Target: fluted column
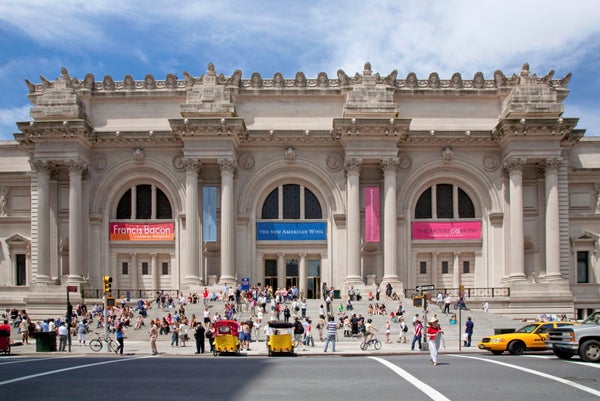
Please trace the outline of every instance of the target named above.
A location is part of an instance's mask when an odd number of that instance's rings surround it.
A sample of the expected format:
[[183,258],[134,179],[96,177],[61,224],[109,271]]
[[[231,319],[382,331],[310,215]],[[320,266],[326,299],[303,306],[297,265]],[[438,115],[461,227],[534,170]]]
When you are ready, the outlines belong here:
[[509,254],[509,279],[525,279],[524,268],[524,248],[523,215],[522,170],[527,160],[520,158],[511,159],[504,163],[505,170],[508,170],[509,178],[509,199],[510,223]]
[[358,284],[362,283],[362,279],[360,270],[361,252],[360,195],[360,186],[359,177],[362,160],[358,159],[350,159],[345,162],[345,167],[347,179],[347,225],[346,229],[347,235],[347,272],[345,282],[347,284]]
[[131,261],[130,263],[131,267],[131,289],[136,291],[139,287],[138,278],[138,260],[137,253],[132,253],[131,255],[130,253]]
[[65,163],[69,169],[69,275],[67,281],[69,283],[83,282],[82,271],[82,212],[82,176],[87,168],[87,165],[78,160],[66,160]]
[[56,173],[56,168],[52,163],[45,161],[34,161],[30,163],[32,168],[37,174],[37,267],[37,275],[34,282],[43,283],[50,283],[51,279],[50,274],[50,217],[49,186],[50,176]]
[[153,288],[157,290],[161,289],[160,288],[159,279],[159,270],[157,254],[152,252],[151,257],[151,269]]
[[236,164],[235,159],[227,158],[218,160],[218,164],[221,172],[221,263],[221,270],[220,283],[231,283],[235,284],[236,280],[235,262],[234,257],[234,212],[234,185],[233,180],[236,169]]
[[396,180],[398,164],[398,157],[397,158],[382,160],[380,165],[384,176],[384,256],[384,273],[383,282],[396,282],[400,281],[397,269],[397,230],[396,191]]
[[545,226],[546,244],[545,242],[546,252],[546,278],[553,279],[558,279],[562,278],[560,270],[560,245],[559,222],[558,177],[558,170],[561,160],[559,157],[552,159],[547,159],[543,165],[545,172],[545,187],[546,203]]
[[453,278],[453,288],[459,288],[461,283],[461,272],[459,264],[459,260],[460,254],[459,252],[453,252],[452,276]]
[[200,285],[199,260],[199,216],[198,193],[198,175],[201,165],[199,161],[194,159],[184,159],[184,166],[186,170],[186,242],[186,252],[185,263],[182,269],[183,283],[188,286],[195,285]]
[[430,278],[431,276],[431,282],[434,286],[438,287],[438,262],[439,252],[432,252],[431,273]]
[[300,296],[306,297],[307,293],[307,253],[300,253],[299,268],[299,283],[298,288]]

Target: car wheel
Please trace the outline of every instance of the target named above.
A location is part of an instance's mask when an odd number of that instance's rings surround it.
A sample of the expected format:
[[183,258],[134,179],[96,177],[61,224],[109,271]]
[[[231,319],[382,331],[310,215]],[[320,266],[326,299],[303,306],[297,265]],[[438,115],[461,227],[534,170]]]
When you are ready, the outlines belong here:
[[600,341],[594,340],[588,340],[583,343],[580,347],[579,352],[581,359],[587,362],[600,362]]
[[522,342],[518,341],[514,341],[509,344],[508,349],[509,353],[513,355],[520,355],[524,352],[525,348],[524,344]]
[[566,360],[570,359],[573,355],[572,353],[565,352],[561,350],[559,350],[553,349],[553,352],[558,358]]
[[493,354],[496,355],[500,355],[504,352],[503,351],[495,350],[490,352]]

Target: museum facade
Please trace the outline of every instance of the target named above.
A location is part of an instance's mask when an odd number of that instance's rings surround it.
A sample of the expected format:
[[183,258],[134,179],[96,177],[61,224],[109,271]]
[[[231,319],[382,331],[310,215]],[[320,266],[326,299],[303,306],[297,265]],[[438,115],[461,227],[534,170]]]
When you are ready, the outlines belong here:
[[432,72],[425,80],[412,73],[400,79],[396,70],[385,76],[373,72],[369,63],[352,77],[340,69],[334,79],[323,72],[310,79],[299,71],[293,79],[278,73],[268,79],[255,72],[248,79],[238,70],[228,77],[216,72],[213,64],[198,78],[185,72],[182,80],[171,74],[158,81],[150,73],[140,82],[127,75],[120,82],[107,75],[100,81],[89,73],[80,81],[63,68],[59,78],[34,84],[26,80],[31,104],[31,121],[19,122],[15,140],[0,143],[0,304],[41,311],[63,303],[67,286],[78,288],[74,299],[101,287],[104,274],[113,277],[112,288],[151,298],[157,290],[195,291],[244,282],[277,288],[297,286],[304,297],[317,298],[323,284],[344,291],[351,286],[367,291],[379,283],[391,283],[397,293],[409,295],[422,285],[488,302],[499,311],[523,316],[541,312],[586,316],[600,302],[600,271],[598,257],[600,226],[600,141],[576,128],[578,118],[562,117],[570,75],[554,80],[553,72],[538,77],[527,65],[508,78],[499,70],[488,80],[479,72],[467,80],[457,73],[447,80]]

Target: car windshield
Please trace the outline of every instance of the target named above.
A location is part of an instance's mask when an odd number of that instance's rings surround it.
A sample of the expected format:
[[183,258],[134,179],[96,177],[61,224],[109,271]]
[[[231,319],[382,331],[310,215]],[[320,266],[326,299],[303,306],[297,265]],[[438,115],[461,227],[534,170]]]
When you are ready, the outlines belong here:
[[596,311],[585,320],[581,323],[584,324],[589,324],[596,325],[600,325],[600,311]]
[[516,329],[516,333],[532,333],[538,326],[539,325],[531,324],[529,325],[527,325],[517,330]]

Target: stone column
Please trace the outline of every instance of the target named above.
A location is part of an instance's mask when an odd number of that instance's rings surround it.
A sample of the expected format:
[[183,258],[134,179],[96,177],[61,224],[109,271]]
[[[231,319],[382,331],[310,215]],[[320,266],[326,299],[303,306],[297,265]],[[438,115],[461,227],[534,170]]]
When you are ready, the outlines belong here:
[[453,252],[452,274],[453,276],[453,288],[459,288],[461,283],[461,273],[459,263],[460,253],[458,252]]
[[234,233],[235,225],[234,217],[235,212],[234,205],[234,184],[233,180],[236,169],[236,163],[234,159],[230,158],[218,159],[218,163],[221,173],[221,238],[221,269],[220,284],[228,283],[232,284],[236,284],[236,275],[234,255]]
[[347,272],[345,282],[346,285],[362,284],[362,280],[360,268],[361,256],[361,240],[360,203],[360,189],[359,176],[362,161],[359,159],[350,159],[345,162],[345,167],[347,179],[347,225],[346,229],[347,235],[347,253]]
[[116,289],[120,288],[121,283],[119,278],[121,275],[121,271],[120,267],[118,263],[118,254],[115,252],[110,252],[110,264],[107,270],[104,274],[100,274],[100,280],[102,283],[102,276],[107,275],[111,276],[113,278],[112,287]]
[[525,279],[524,268],[524,248],[523,215],[522,170],[526,163],[526,159],[520,158],[513,158],[505,162],[504,166],[509,175],[509,197],[510,227],[509,250],[509,279]]
[[139,287],[138,278],[138,262],[137,253],[132,253],[131,255],[130,253],[131,259],[131,263],[130,261],[131,269],[131,289],[136,291]]
[[156,253],[152,253],[151,256],[151,264],[152,278],[153,288],[156,290],[160,290],[159,277],[159,268],[158,264],[157,255]]
[[78,283],[83,281],[82,272],[82,237],[83,233],[82,228],[82,176],[87,168],[87,165],[78,160],[66,160],[65,163],[69,168],[69,275],[67,281],[69,283]]
[[185,262],[182,269],[182,280],[185,285],[189,286],[200,285],[199,260],[199,246],[200,248],[199,234],[198,173],[201,168],[199,161],[194,159],[184,159],[184,166],[186,170],[186,199],[185,203],[186,207],[186,250]]
[[301,297],[306,297],[307,293],[307,253],[300,253],[299,268],[299,283],[298,287],[299,293]]
[[438,276],[437,272],[439,252],[432,252],[431,273],[430,278],[431,276],[431,282],[434,286],[438,287]]
[[558,170],[561,160],[559,157],[552,159],[547,159],[543,165],[545,172],[545,190],[546,200],[545,231],[546,241],[545,245],[546,249],[546,272],[545,277],[549,279],[561,279],[562,277],[560,270],[560,249],[559,216],[558,183]]
[[51,175],[56,174],[56,168],[52,163],[45,161],[34,161],[30,163],[32,168],[37,174],[37,267],[37,275],[34,282],[43,283],[50,283],[51,279],[50,274],[50,223],[49,190],[49,183]]
[[397,269],[397,226],[396,191],[396,179],[398,164],[398,157],[381,161],[380,165],[384,175],[384,241],[384,274],[383,281],[392,283],[400,281]]
[[285,255],[282,253],[278,253],[277,258],[277,285],[278,289],[280,288],[284,288],[286,283],[286,270]]

